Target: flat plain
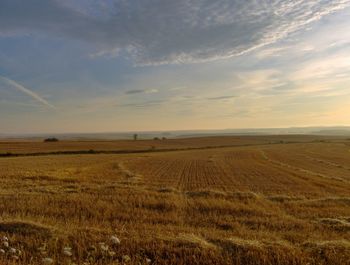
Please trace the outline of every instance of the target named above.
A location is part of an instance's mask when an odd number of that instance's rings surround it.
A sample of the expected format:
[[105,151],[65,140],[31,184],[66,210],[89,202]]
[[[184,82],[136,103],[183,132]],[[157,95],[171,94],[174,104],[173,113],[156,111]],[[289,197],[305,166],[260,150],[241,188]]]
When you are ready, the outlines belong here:
[[242,136],[130,141],[62,141],[55,143],[44,143],[37,141],[9,140],[0,142],[0,153],[7,155],[0,157],[0,229],[1,243],[0,264],[267,264],[350,264],[350,141],[341,137],[291,136]]

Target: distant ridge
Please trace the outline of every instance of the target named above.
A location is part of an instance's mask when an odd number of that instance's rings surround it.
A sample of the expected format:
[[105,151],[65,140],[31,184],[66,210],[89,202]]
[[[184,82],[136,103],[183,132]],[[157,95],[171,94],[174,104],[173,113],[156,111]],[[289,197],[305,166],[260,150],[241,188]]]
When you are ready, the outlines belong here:
[[327,136],[350,136],[350,126],[322,126],[316,127],[300,127],[278,128],[258,128],[236,129],[208,130],[185,130],[163,131],[141,131],[119,132],[84,133],[62,133],[22,134],[8,134],[0,133],[0,139],[41,139],[49,137],[56,137],[60,139],[85,140],[101,140],[132,139],[134,134],[138,134],[138,139],[151,139],[155,137],[180,138],[214,136],[229,136],[250,135],[254,136],[259,135],[268,135],[303,134]]

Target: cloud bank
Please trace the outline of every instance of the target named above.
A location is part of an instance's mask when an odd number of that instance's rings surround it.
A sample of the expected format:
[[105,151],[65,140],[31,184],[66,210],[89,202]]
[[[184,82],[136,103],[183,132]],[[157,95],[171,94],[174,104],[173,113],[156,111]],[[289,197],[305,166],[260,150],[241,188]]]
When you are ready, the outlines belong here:
[[69,5],[69,1],[39,0],[26,1],[18,0],[1,0],[0,5],[0,35],[26,34],[34,32],[62,38],[76,39],[93,45],[96,49],[96,53],[105,55],[110,52],[115,57],[115,51],[123,51],[138,64],[191,63],[235,56],[246,53],[260,47],[266,46],[284,38],[292,33],[306,28],[310,23],[319,20],[325,16],[350,6],[350,0],[200,0],[141,0],[129,1],[125,0],[103,1],[105,13],[98,12],[89,6],[92,2],[88,1],[80,8]]

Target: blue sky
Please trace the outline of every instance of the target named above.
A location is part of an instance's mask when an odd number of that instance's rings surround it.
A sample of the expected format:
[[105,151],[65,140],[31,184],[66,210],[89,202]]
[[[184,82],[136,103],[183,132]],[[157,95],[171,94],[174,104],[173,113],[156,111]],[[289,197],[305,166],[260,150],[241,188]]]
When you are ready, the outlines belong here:
[[325,125],[350,125],[350,1],[342,0],[268,0],[264,1],[248,0],[141,0],[64,1],[42,0],[1,0],[0,5],[0,133],[79,132],[95,132],[143,130],[209,129]]

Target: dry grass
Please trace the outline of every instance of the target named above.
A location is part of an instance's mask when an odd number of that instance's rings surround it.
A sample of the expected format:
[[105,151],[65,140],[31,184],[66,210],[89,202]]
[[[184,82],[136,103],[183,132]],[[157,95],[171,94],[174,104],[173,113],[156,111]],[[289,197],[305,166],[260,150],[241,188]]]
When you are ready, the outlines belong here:
[[[8,236],[9,248],[2,244],[5,254],[0,254],[0,264],[43,264],[43,258],[52,258],[55,264],[141,264],[340,264],[350,264],[350,172],[347,167],[350,163],[349,145],[337,143],[324,143],[256,145],[239,147],[139,154],[50,155],[46,156],[0,158],[0,237]],[[120,239],[120,244],[113,244],[110,238],[114,235]],[[71,257],[62,253],[67,249],[71,251]],[[17,253],[9,253],[12,246]],[[86,143],[85,150],[91,147]]]

